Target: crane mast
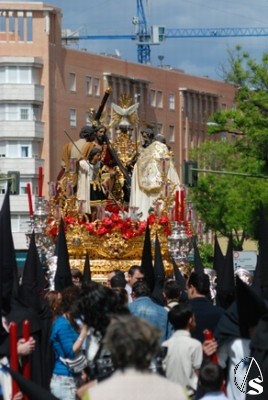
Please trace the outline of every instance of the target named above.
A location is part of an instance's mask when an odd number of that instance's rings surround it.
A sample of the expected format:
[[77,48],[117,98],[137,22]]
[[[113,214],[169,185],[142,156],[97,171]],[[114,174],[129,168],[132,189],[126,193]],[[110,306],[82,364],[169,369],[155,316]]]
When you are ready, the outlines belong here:
[[137,26],[136,38],[135,38],[137,45],[137,50],[138,62],[142,64],[149,64],[151,60],[150,59],[150,52],[151,54],[150,45],[149,45],[151,34],[150,36],[150,31],[148,29],[145,12],[142,0],[137,0],[137,18],[136,22],[137,22],[136,26]]

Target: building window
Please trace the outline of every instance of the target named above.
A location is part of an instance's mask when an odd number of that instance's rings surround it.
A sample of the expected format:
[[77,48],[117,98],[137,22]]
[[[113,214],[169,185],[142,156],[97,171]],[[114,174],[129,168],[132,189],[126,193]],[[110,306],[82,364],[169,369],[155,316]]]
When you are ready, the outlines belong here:
[[227,140],[227,132],[220,132],[220,137],[222,142],[226,142]]
[[[15,19],[13,14],[12,11],[9,11],[9,32],[15,33]],[[13,40],[14,42],[14,39]]]
[[19,41],[23,41],[24,37],[24,14],[23,12],[19,12],[17,13],[18,25],[18,31]]
[[170,143],[174,143],[175,141],[175,127],[172,125],[170,125],[169,128],[169,141]]
[[28,158],[29,156],[29,146],[21,146],[21,157],[24,158]]
[[93,92],[94,96],[100,96],[100,80],[98,78],[94,78],[93,83]]
[[157,108],[163,108],[163,93],[161,91],[157,91],[156,100],[156,104]]
[[31,120],[36,119],[40,120],[40,111],[41,111],[39,106],[24,104],[13,104],[9,103],[11,104],[1,104],[0,107],[0,119],[3,120],[11,121],[26,120]]
[[26,22],[27,30],[27,42],[32,42],[33,40],[33,23],[32,12],[26,12],[26,16],[27,18]]
[[19,218],[18,214],[17,216],[13,215],[15,216],[11,216],[11,224],[12,232],[18,232],[19,230]]
[[20,111],[20,119],[23,120],[29,120],[29,109],[27,108],[21,108]]
[[150,105],[153,107],[155,107],[156,103],[156,94],[155,90],[151,90],[150,93]]
[[171,110],[175,110],[175,97],[174,93],[169,93],[169,109]]
[[32,69],[29,67],[25,66],[4,66],[0,68],[0,83],[17,84],[31,84],[32,82]]
[[71,92],[75,92],[76,90],[76,75],[74,73],[70,73],[69,76],[69,88]]
[[20,194],[27,194],[27,186],[25,185],[24,187],[24,183],[20,188]]
[[75,128],[76,126],[76,110],[74,109],[70,109],[69,113],[70,127]]
[[88,95],[88,96],[92,95],[92,78],[88,76],[86,78],[86,95]]
[[[19,223],[20,227],[20,231],[22,231],[27,232],[29,228],[29,218],[27,216],[21,215],[20,214],[20,219]],[[21,189],[20,188],[22,194],[22,187]],[[26,191],[25,195],[27,193]]]
[[88,126],[92,125],[92,114],[89,112],[87,112],[86,115],[86,125],[90,125]]
[[35,105],[33,105],[33,120],[36,121],[40,121],[41,119],[41,111],[39,106]]
[[163,124],[159,123],[157,125],[157,133],[161,133],[162,135],[163,131]]

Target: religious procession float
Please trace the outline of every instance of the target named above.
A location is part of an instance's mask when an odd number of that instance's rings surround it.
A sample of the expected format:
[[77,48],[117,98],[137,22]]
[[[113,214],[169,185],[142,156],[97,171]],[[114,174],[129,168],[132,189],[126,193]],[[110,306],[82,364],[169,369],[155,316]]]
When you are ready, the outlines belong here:
[[[79,198],[77,187],[79,183],[79,164],[76,158],[70,158],[68,166],[57,182],[49,182],[49,200],[42,197],[42,168],[39,169],[39,192],[38,201],[34,212],[31,202],[31,189],[27,187],[31,222],[30,231],[35,230],[36,242],[41,260],[51,269],[55,268],[56,263],[55,248],[61,219],[64,221],[70,266],[83,270],[87,254],[90,261],[90,268],[93,279],[104,280],[108,272],[114,269],[128,270],[131,265],[140,265],[144,246],[145,232],[148,225],[150,231],[152,256],[157,235],[159,240],[163,263],[166,271],[173,271],[173,261],[182,269],[187,269],[187,258],[192,246],[192,235],[190,222],[186,222],[185,191],[181,184],[174,166],[172,153],[165,143],[154,139],[146,145],[132,139],[131,132],[133,125],[138,126],[137,103],[132,104],[132,99],[126,94],[121,96],[119,105],[112,103],[113,112],[110,124],[105,126],[105,130],[116,129],[116,138],[112,143],[106,134],[101,153],[103,162],[103,153],[109,152],[113,161],[112,167],[102,162],[97,174],[91,180],[91,187],[104,189],[102,183],[107,177],[112,177],[112,185],[105,186],[105,198],[90,200],[90,214],[88,210],[87,200]],[[92,127],[96,131],[103,124],[101,118],[110,91],[108,88],[97,113],[92,112]],[[76,146],[75,142],[71,142],[71,147]]]

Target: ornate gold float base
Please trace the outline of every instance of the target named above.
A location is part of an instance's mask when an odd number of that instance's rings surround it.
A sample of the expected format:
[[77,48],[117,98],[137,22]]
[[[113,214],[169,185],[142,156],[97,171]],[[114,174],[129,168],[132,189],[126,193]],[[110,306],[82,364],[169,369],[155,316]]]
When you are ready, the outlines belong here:
[[[77,235],[69,229],[67,233],[67,241],[71,267],[75,267],[83,271],[85,262],[86,251],[89,256],[92,279],[101,281],[105,281],[108,273],[115,269],[119,269],[125,272],[133,265],[141,265],[142,255],[145,235],[144,234],[128,239],[124,238],[120,231],[114,231],[108,234],[102,236],[98,236],[89,234],[81,235]],[[168,252],[167,239],[166,235],[159,231],[158,235],[161,245],[161,252],[164,266],[167,276],[172,275],[173,271],[172,261]],[[152,233],[152,255],[154,260],[154,243],[155,235]]]
[[[107,274],[112,271],[116,269],[120,269],[121,271],[126,272],[133,265],[141,265],[141,259],[120,260],[102,259],[94,259],[90,260],[90,264],[91,276],[93,280],[106,283],[107,278]],[[85,260],[83,259],[70,259],[70,264],[71,268],[77,268],[81,271],[83,271]],[[166,276],[172,276],[173,272],[173,266],[169,260],[163,260]]]

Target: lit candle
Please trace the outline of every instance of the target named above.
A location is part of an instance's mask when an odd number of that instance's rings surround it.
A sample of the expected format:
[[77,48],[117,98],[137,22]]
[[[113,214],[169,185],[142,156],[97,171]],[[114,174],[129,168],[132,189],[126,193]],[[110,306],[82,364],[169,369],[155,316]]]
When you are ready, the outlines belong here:
[[84,200],[79,200],[78,212],[81,214],[85,214],[85,207],[86,201]]
[[154,203],[155,213],[156,217],[157,217],[159,218],[161,214],[161,202],[159,201],[155,201]]
[[172,206],[169,206],[169,217],[170,221],[174,222],[175,221],[174,210],[175,209],[174,205],[170,205]]
[[164,189],[165,191],[165,197],[168,197],[169,193],[169,183],[167,183],[169,182],[165,183]]
[[188,214],[188,221],[191,221],[192,219],[192,211],[189,207]]
[[162,173],[165,174],[166,172],[166,162],[165,158],[162,158]]
[[179,192],[180,191],[176,190],[175,195],[175,208],[174,213],[175,221],[179,221]]
[[54,197],[56,194],[56,186],[55,182],[51,181],[50,183],[49,181],[49,195],[50,197]]
[[31,217],[33,214],[33,208],[32,199],[31,188],[30,183],[27,183],[27,191],[28,199],[29,213]]
[[39,167],[38,185],[38,196],[41,197],[42,197],[42,193],[43,177],[43,171],[42,167]]
[[[17,344],[17,325],[15,322],[11,322],[9,326],[10,342],[10,365],[11,369],[17,372],[18,370],[18,363]],[[19,389],[18,390],[18,385],[14,379],[12,379],[12,398],[18,393]]]
[[61,209],[59,205],[55,205],[54,215],[55,219],[59,221],[61,218]]
[[67,182],[66,193],[66,194],[68,198],[73,196],[73,186],[72,182]]
[[[23,376],[27,379],[31,378],[30,377],[30,361],[29,354],[28,356],[24,356],[23,372]],[[23,323],[23,337],[27,343],[28,340],[29,342],[30,334],[30,324],[28,320],[24,320]],[[28,399],[28,397],[24,396],[24,400]]]
[[180,220],[183,221],[184,221],[185,217],[184,219],[184,189],[181,189],[180,192]]

